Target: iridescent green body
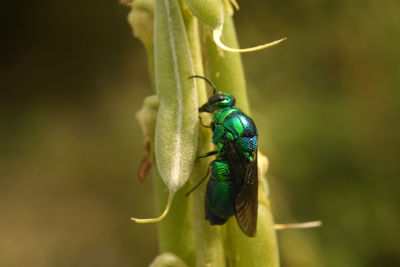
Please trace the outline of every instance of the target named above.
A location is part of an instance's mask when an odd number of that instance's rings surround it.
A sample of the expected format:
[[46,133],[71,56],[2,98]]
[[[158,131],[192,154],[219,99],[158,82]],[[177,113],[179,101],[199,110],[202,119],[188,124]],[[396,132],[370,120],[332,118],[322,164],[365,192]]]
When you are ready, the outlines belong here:
[[[234,213],[238,223],[243,232],[247,235],[251,237],[255,235],[257,223],[258,194],[257,159],[257,140],[258,134],[254,121],[241,110],[235,106],[235,101],[234,97],[228,94],[218,93],[214,93],[199,110],[201,112],[215,113],[210,127],[213,131],[212,140],[219,150],[210,152],[199,157],[205,157],[217,154],[216,159],[210,163],[211,171],[211,176],[208,182],[207,187],[205,202],[206,219],[212,224],[220,225],[225,223]],[[205,79],[204,77],[194,76],[197,77]],[[207,80],[213,87],[212,83]]]
[[211,164],[211,176],[208,182],[207,187],[205,202],[206,212],[206,219],[210,221],[213,224],[223,224],[228,218],[234,214],[234,208],[233,204],[234,202],[232,188],[232,184],[230,176],[231,175],[230,170],[228,163],[224,160],[214,160]]
[[254,161],[254,153],[257,146],[257,139],[258,133],[255,125],[251,118],[245,115],[239,108],[235,107],[227,107],[219,110],[214,114],[213,125],[213,138],[212,136],[213,143],[217,145],[219,154],[223,154],[225,152],[224,147],[224,143],[228,141],[232,141],[237,143],[248,161]]
[[[218,146],[217,159],[211,162],[211,175],[207,187],[205,203],[206,218],[212,224],[219,225],[224,224],[229,217],[237,213],[240,208],[249,209],[247,206],[247,197],[258,203],[253,199],[258,197],[256,189],[257,181],[252,181],[255,185],[252,190],[246,192],[254,196],[243,196],[240,199],[238,204],[236,200],[244,188],[246,188],[246,175],[249,176],[248,168],[257,168],[256,154],[257,150],[257,139],[258,133],[255,125],[251,118],[246,115],[238,108],[234,106],[220,109],[215,112],[211,126],[213,131],[212,142]],[[253,236],[253,231],[242,230],[248,235]],[[244,215],[244,217],[249,216],[255,216],[256,221],[256,214]],[[257,173],[255,169],[253,173]]]

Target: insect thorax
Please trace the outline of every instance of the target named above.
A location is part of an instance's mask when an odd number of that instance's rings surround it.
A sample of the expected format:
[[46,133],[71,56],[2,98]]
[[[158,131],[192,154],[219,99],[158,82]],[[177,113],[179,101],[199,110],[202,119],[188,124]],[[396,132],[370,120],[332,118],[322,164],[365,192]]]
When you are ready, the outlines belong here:
[[217,145],[220,152],[224,153],[224,146],[225,142],[230,141],[237,143],[247,159],[250,161],[252,161],[254,157],[254,152],[257,146],[257,139],[258,133],[255,125],[251,118],[244,114],[239,108],[234,107],[232,108],[224,108],[220,110],[215,113],[214,118],[215,127],[213,131],[213,142]]

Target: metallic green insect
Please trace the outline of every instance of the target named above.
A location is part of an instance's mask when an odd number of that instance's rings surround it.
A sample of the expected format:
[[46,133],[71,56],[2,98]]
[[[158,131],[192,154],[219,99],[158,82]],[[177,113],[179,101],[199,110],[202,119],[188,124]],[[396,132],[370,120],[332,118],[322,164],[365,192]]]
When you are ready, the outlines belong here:
[[208,182],[205,201],[206,218],[213,225],[223,225],[234,213],[240,227],[245,234],[251,237],[255,236],[257,224],[258,192],[257,149],[257,140],[258,134],[254,121],[235,105],[235,98],[228,94],[220,93],[216,93],[216,88],[209,80],[202,76],[194,75],[189,78],[202,78],[214,88],[214,93],[203,106],[199,107],[199,112],[203,112],[214,113],[213,119],[211,125],[206,127],[210,127],[213,132],[212,141],[217,147],[217,151],[211,151],[199,157],[202,158],[216,154],[216,159],[210,163],[211,176]]

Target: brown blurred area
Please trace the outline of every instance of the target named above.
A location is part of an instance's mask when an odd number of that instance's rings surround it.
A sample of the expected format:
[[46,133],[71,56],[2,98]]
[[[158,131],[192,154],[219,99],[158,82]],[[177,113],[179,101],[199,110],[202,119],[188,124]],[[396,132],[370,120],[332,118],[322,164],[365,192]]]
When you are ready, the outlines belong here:
[[137,167],[144,152],[142,148],[143,136],[134,115],[141,105],[143,97],[152,93],[147,72],[145,51],[139,41],[134,39],[126,18],[129,9],[120,5],[117,1],[47,1],[12,1],[2,5],[1,79],[0,168],[0,266],[146,266],[157,253],[155,226],[136,226],[130,220],[131,215],[152,216],[153,212],[152,184],[151,179],[142,185],[137,178]]
[[[126,20],[128,9],[115,1],[74,1],[64,2],[44,0],[39,2],[31,1],[7,1],[1,4],[0,129],[0,266],[147,266],[157,254],[156,226],[152,225],[135,225],[128,220],[132,215],[144,217],[155,215],[151,178],[141,184],[137,178],[137,171],[140,160],[145,153],[142,147],[143,136],[134,116],[145,96],[152,94],[144,48],[133,36]],[[278,234],[282,257],[282,266],[400,266],[399,201],[400,149],[400,4],[397,0],[337,1],[238,1],[242,9],[234,15],[242,48],[287,36],[289,40],[277,47],[243,56],[253,116],[260,133],[260,148],[270,159],[269,179],[273,210],[276,221],[280,223],[321,219],[324,223],[323,228],[308,230],[288,230]]]

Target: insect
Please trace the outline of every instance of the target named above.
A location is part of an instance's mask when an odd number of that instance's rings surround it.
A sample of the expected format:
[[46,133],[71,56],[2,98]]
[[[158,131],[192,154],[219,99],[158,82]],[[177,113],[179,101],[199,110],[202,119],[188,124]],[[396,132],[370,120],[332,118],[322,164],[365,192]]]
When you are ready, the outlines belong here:
[[251,237],[255,236],[257,224],[258,192],[257,149],[257,140],[258,134],[254,121],[235,105],[235,98],[229,94],[221,93],[216,93],[216,88],[213,83],[203,76],[194,75],[189,78],[200,78],[206,81],[214,90],[213,94],[204,105],[199,108],[199,112],[204,112],[213,113],[213,119],[210,126],[202,125],[212,129],[213,133],[212,138],[212,142],[217,146],[217,150],[209,152],[199,157],[200,158],[216,155],[216,159],[210,163],[206,177],[207,178],[211,169],[211,175],[207,185],[205,203],[206,219],[213,225],[222,225],[233,215],[235,215],[239,226],[244,233]]

